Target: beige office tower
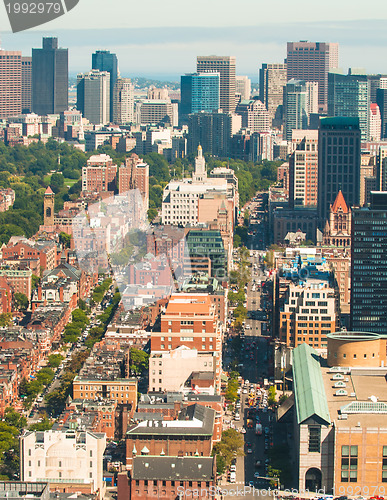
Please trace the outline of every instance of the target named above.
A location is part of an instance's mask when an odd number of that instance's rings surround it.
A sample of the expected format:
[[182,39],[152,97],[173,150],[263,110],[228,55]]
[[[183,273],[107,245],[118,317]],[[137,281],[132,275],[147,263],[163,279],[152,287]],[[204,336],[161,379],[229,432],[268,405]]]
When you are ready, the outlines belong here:
[[129,78],[118,78],[115,85],[113,93],[113,120],[114,124],[123,125],[135,122],[134,121],[134,86]]
[[22,91],[22,77],[21,52],[17,51],[6,51],[0,49],[0,118],[5,118],[20,114],[22,109],[21,107]]
[[266,108],[269,112],[270,119],[272,123],[273,127],[280,127],[282,120],[283,92],[283,88],[287,82],[287,65],[279,63],[263,63],[259,73],[259,82],[260,100],[265,104]]
[[236,76],[236,93],[239,98],[240,96],[241,101],[245,100],[249,100],[251,95],[251,80],[246,75]]
[[328,74],[330,70],[337,68],[339,64],[338,47],[338,43],[310,42],[304,40],[299,42],[287,42],[287,79],[298,79],[310,82],[318,82],[319,96],[319,105],[320,111],[327,111],[328,84]]
[[233,56],[197,56],[197,73],[213,73],[218,72],[220,75],[220,107],[223,112],[228,112],[232,113],[235,111],[236,103],[235,97],[236,87],[236,58]]

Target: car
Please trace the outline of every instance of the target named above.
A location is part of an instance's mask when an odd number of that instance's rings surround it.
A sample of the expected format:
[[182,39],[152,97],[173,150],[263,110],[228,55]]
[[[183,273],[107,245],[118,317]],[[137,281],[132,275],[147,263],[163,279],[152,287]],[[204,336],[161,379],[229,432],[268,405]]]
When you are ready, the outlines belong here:
[[248,483],[249,487],[254,487],[254,481],[249,481],[249,485]]
[[265,427],[265,434],[269,434],[270,431],[269,427]]
[[261,467],[262,463],[261,460],[256,460],[255,465],[256,469],[257,468]]
[[244,393],[242,394],[248,394],[248,391],[245,387],[242,392]]
[[254,474],[254,478],[259,478],[260,477],[260,473],[259,472],[255,472]]
[[253,450],[252,452],[252,448],[248,448],[247,450],[247,454],[252,454]]
[[234,464],[233,463],[230,467],[230,472],[236,472],[236,465]]

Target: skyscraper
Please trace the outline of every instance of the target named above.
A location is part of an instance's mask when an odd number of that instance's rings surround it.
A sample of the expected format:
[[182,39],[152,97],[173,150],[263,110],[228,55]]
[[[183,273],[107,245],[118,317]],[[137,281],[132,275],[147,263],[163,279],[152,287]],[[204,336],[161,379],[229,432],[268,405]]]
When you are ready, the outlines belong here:
[[120,125],[126,124],[134,122],[134,86],[129,78],[118,78],[114,87],[113,92],[113,123]]
[[279,127],[282,122],[283,88],[287,82],[287,64],[279,64],[277,63],[271,64],[263,63],[259,73],[259,89],[260,93],[259,95],[260,101],[264,103],[269,112],[271,121],[273,126]]
[[22,65],[22,97],[21,95],[22,112],[31,112],[32,86],[32,57],[22,57],[21,61]]
[[77,108],[92,124],[107,124],[110,120],[110,76],[108,72],[96,70],[91,70],[90,72],[77,75]]
[[333,204],[340,189],[349,207],[360,204],[360,164],[361,142],[359,123],[359,118],[336,117],[320,119],[318,149],[318,211],[320,227],[323,228],[329,213],[330,204]]
[[68,49],[58,48],[58,38],[43,38],[43,47],[40,49],[32,49],[32,111],[40,115],[61,113],[68,108]]
[[307,129],[308,125],[308,92],[305,81],[292,79],[286,85],[283,90],[284,114],[285,129],[284,136],[289,142],[291,139],[293,129]]
[[22,87],[22,79],[21,52],[15,51],[6,51],[0,49],[0,118],[5,118],[16,115],[21,113],[22,107],[21,103]]
[[293,151],[289,158],[289,207],[293,209],[295,205],[312,206],[317,207],[318,157],[318,130],[293,130],[291,148]]
[[356,208],[352,210],[352,252],[351,275],[351,331],[365,331],[385,334],[387,330],[387,284],[386,280],[387,266],[387,192],[371,192],[371,199],[370,206],[366,208]]
[[378,88],[376,92],[376,101],[380,111],[381,119],[381,138],[383,139],[387,138],[387,89],[384,89]]
[[220,76],[220,107],[223,112],[234,112],[236,104],[235,100],[236,80],[236,58],[233,56],[197,56],[197,73],[212,73],[217,72]]
[[326,111],[327,106],[328,84],[328,72],[334,68],[338,68],[338,43],[333,43],[299,41],[301,42],[287,42],[287,79],[300,79],[311,82],[318,82],[319,88],[318,102],[321,111]]
[[328,116],[336,117],[357,117],[359,120],[359,124],[361,132],[362,141],[369,141],[369,125],[370,103],[369,82],[366,74],[357,74],[351,69],[347,76],[337,73],[329,73],[328,78]]
[[250,99],[251,95],[251,80],[245,75],[237,75],[236,78],[236,94],[239,99],[240,96],[240,100],[246,100]]
[[219,96],[220,84],[220,73],[203,73],[199,74],[195,73],[181,76],[181,93],[180,116],[184,123],[187,119],[189,114],[193,113],[197,113],[202,111],[209,112],[217,111],[220,106]]
[[97,50],[92,56],[92,68],[101,71],[107,71],[110,76],[110,121],[113,121],[113,110],[114,96],[113,98],[114,89],[118,76],[118,60],[116,54],[110,52],[105,50]]

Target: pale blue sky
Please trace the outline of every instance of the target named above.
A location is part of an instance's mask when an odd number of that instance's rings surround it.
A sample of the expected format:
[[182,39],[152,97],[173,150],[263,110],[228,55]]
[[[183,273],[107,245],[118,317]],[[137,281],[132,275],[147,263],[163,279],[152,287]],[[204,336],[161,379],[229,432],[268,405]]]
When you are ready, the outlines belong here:
[[281,62],[286,55],[286,41],[305,39],[316,41],[337,41],[340,45],[340,65],[346,70],[349,66],[364,67],[369,72],[387,72],[387,2],[383,0],[277,0],[264,2],[260,0],[243,0],[239,2],[228,0],[198,0],[189,2],[182,0],[148,0],[141,2],[133,2],[126,0],[80,0],[79,4],[71,11],[59,19],[29,31],[12,34],[6,16],[4,5],[0,4],[0,29],[3,49],[21,50],[28,56],[32,47],[40,47],[42,36],[58,36],[61,46],[69,48],[70,72],[87,71],[91,65],[91,53],[96,49],[108,49],[118,54],[121,73],[126,76],[175,76],[195,70],[196,55],[216,54],[237,56],[237,74],[247,74],[256,80],[257,70],[263,62]]

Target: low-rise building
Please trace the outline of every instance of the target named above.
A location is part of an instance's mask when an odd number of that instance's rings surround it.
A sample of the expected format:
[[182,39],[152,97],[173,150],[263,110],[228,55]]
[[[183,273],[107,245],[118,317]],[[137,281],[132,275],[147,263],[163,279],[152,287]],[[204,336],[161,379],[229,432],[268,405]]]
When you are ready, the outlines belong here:
[[145,500],[162,497],[170,499],[179,498],[187,492],[197,492],[201,495],[211,496],[216,487],[216,468],[215,457],[192,457],[188,456],[182,457],[142,456],[133,458],[133,467],[130,472],[118,474],[117,483],[117,500]]
[[22,481],[41,482],[48,482],[52,488],[59,488],[68,492],[83,491],[87,493],[98,492],[98,497],[102,499],[104,494],[103,471],[103,455],[106,445],[106,439],[105,434],[94,433],[87,431],[79,431],[69,430],[65,431],[53,430],[45,431],[27,431],[20,439],[20,475]]
[[294,403],[291,399],[280,406],[277,413],[280,418],[285,418],[289,411],[293,416],[293,444],[295,451],[299,491],[314,491],[323,489],[326,494],[353,495],[353,491],[384,491],[384,485],[387,481],[387,472],[385,464],[387,457],[387,427],[385,419],[387,412],[387,400],[385,354],[385,338],[375,334],[360,332],[342,332],[328,336],[328,362],[320,357],[316,351],[305,343],[293,350],[293,387]]
[[165,455],[178,457],[189,456],[200,456],[209,457],[212,451],[213,437],[215,418],[215,410],[197,404],[193,404],[184,408],[180,412],[177,420],[161,420],[157,419],[149,420],[145,420],[129,428],[126,435],[126,462],[127,468],[131,468],[133,458],[140,455],[161,456]]

